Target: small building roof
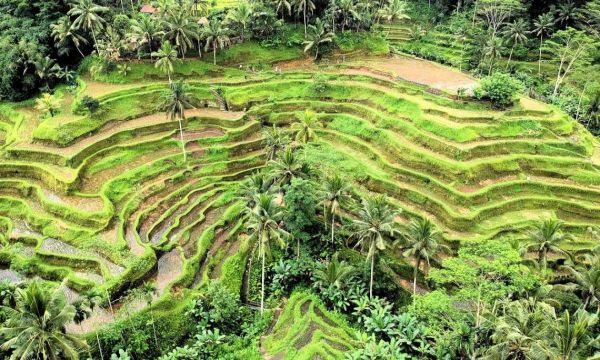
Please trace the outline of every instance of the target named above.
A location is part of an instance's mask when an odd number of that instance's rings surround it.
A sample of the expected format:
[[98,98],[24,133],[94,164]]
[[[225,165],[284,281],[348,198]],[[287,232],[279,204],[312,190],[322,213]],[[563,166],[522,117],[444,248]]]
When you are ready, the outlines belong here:
[[197,21],[198,25],[208,25],[209,21],[207,17],[202,17]]
[[150,4],[145,4],[141,7],[140,12],[142,13],[153,14],[156,12],[156,8],[154,7]]

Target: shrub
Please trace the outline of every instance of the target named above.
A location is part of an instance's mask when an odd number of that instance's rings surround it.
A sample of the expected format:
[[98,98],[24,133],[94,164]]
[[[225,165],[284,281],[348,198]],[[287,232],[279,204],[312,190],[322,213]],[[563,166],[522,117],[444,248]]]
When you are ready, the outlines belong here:
[[480,86],[474,90],[475,97],[479,99],[483,99],[491,101],[493,106],[497,108],[505,108],[511,106],[517,98],[518,94],[522,91],[522,84],[517,80],[511,77],[510,75],[502,73],[494,73],[493,75],[483,78]]
[[100,102],[96,99],[87,95],[86,95],[81,98],[80,103],[80,110],[81,108],[85,109],[91,113],[94,113],[100,106]]

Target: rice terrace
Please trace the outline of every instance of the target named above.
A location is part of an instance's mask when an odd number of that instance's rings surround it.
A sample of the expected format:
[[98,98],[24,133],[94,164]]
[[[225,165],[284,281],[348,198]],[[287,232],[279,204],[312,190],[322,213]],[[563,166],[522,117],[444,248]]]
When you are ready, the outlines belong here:
[[161,0],[154,2],[99,0],[0,0],[0,359],[188,360],[397,359],[600,359],[600,28],[600,0],[479,0]]

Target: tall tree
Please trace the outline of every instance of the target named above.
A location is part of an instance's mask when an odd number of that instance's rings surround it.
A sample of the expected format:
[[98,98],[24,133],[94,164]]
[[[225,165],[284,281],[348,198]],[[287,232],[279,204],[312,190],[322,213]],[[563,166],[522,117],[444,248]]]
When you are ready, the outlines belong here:
[[38,280],[33,280],[26,288],[17,290],[15,308],[1,307],[7,315],[7,321],[0,330],[0,335],[7,339],[2,345],[2,349],[12,351],[10,360],[25,359],[32,359],[53,360],[57,358],[75,360],[79,358],[78,351],[87,347],[86,342],[74,335],[66,334],[65,326],[75,318],[75,308],[67,302],[64,292],[64,286],[60,286],[51,292],[42,288]]
[[263,145],[267,153],[267,158],[269,161],[274,159],[279,152],[284,150],[288,146],[291,141],[289,137],[284,130],[273,125],[273,127],[263,131]]
[[584,301],[584,308],[591,306],[595,306],[597,312],[600,312],[600,257],[596,256],[588,263],[566,265],[564,267],[570,275],[570,282],[562,287],[567,290],[579,292]]
[[533,33],[540,38],[539,51],[538,70],[538,74],[541,74],[541,68],[542,48],[544,37],[552,33],[555,23],[554,15],[550,12],[538,16],[538,17],[534,22],[534,26]]
[[97,54],[99,55],[97,43],[96,32],[104,28],[105,20],[102,15],[110,10],[107,7],[98,5],[91,0],[78,0],[68,12],[67,14],[75,19],[72,24],[73,29],[81,29],[91,32],[94,40],[94,43]]
[[281,16],[282,22],[284,19],[284,12],[287,8],[288,15],[291,15],[292,5],[292,4],[291,0],[273,0],[273,4],[275,5],[276,9],[277,12],[281,12]]
[[553,92],[553,95],[557,95],[560,87],[564,80],[574,69],[590,63],[592,59],[592,55],[596,47],[594,39],[587,35],[584,31],[576,30],[573,28],[568,28],[565,30],[561,30],[555,33],[545,44],[544,49],[555,57],[558,63],[558,69]]
[[305,110],[301,116],[299,120],[293,123],[290,128],[294,136],[294,140],[301,144],[306,144],[315,139],[317,135],[316,134],[316,129],[322,126],[318,120],[317,115],[313,112],[309,110]]
[[341,178],[337,173],[332,176],[325,176],[322,182],[322,188],[319,194],[324,210],[324,216],[326,223],[330,217],[331,235],[331,242],[334,243],[335,217],[340,213],[342,205],[347,204],[351,201],[349,186],[345,180]]
[[339,12],[341,13],[342,17],[342,32],[344,32],[346,26],[349,26],[349,20],[353,17],[357,16],[357,12],[356,5],[354,1],[355,0],[339,0]]
[[515,21],[506,25],[503,31],[503,35],[506,43],[511,46],[511,48],[506,68],[508,69],[511,61],[514,50],[517,45],[523,45],[528,39],[527,35],[529,32],[527,29],[527,23],[524,19],[520,18]]
[[212,46],[213,54],[213,62],[216,66],[216,53],[218,49],[222,49],[230,43],[229,32],[229,28],[224,28],[218,20],[212,18],[206,26],[204,26],[201,32],[202,38],[204,38],[206,42],[205,47],[205,51],[208,51]]
[[155,63],[155,67],[160,69],[164,73],[168,74],[169,83],[172,84],[171,75],[174,70],[174,66],[175,62],[180,60],[177,57],[177,52],[176,48],[168,41],[164,41],[158,51],[152,54],[158,59]]
[[271,176],[280,187],[290,184],[293,179],[297,177],[302,178],[306,177],[309,170],[304,162],[299,159],[294,150],[288,147],[284,152],[279,154],[274,160],[269,161],[269,166],[271,170]]
[[183,82],[169,83],[169,90],[164,93],[162,97],[162,101],[158,108],[163,111],[164,111],[169,119],[178,121],[183,158],[184,165],[187,161],[187,157],[183,132],[182,121],[185,120],[185,110],[193,107],[191,103],[191,96],[189,92],[189,88],[187,84]]
[[400,212],[389,204],[384,196],[378,195],[361,200],[361,207],[358,209],[357,218],[353,220],[351,228],[353,232],[352,237],[357,239],[356,246],[360,246],[363,250],[367,248],[367,260],[371,261],[370,268],[369,297],[373,298],[374,265],[377,254],[387,248],[389,241],[395,237],[398,233],[397,225],[395,219]]
[[385,7],[383,7],[382,11],[382,15],[385,19],[387,21],[391,23],[392,22],[400,20],[409,20],[410,16],[407,13],[407,5],[406,1],[400,0],[389,0]]
[[239,2],[237,7],[233,8],[227,13],[226,20],[228,21],[241,30],[241,39],[243,43],[245,36],[245,32],[252,18],[254,10],[252,6],[246,2]]
[[311,14],[315,11],[316,7],[314,2],[312,1],[314,0],[295,0],[296,11],[297,13],[301,13],[303,14],[304,26],[304,34],[305,38],[307,37],[308,23],[310,13]]
[[70,44],[72,44],[83,58],[85,56],[81,50],[81,46],[87,44],[88,40],[80,34],[71,26],[71,22],[68,16],[64,16],[59,19],[57,23],[51,25],[52,35],[55,42],[55,46],[58,50],[58,55],[68,55],[71,49]]
[[552,319],[549,324],[552,328],[552,332],[549,337],[550,345],[545,352],[551,359],[585,359],[594,346],[600,343],[600,334],[593,333],[595,327],[598,322],[598,314],[591,314],[580,308],[573,316],[566,309],[561,316],[556,319]]
[[335,287],[342,288],[345,280],[346,280],[356,272],[356,270],[352,265],[345,261],[339,259],[339,254],[335,253],[327,263],[317,267],[314,271],[313,274],[314,279],[324,288]]
[[491,39],[495,38],[499,30],[504,24],[508,20],[518,14],[523,8],[520,0],[478,0],[478,7],[477,12],[484,20],[489,30],[491,30]]
[[50,90],[50,80],[57,78],[59,74],[61,69],[59,65],[52,59],[48,56],[41,58],[41,57],[33,61],[33,66],[34,64],[36,74],[40,79],[46,83],[46,88]]
[[321,45],[327,43],[331,43],[335,35],[326,28],[321,20],[317,18],[314,24],[309,25],[308,39],[304,41],[305,47],[303,52],[306,52],[313,48],[315,49],[315,61],[317,60],[319,53],[319,49]]
[[430,267],[430,259],[438,257],[438,253],[442,251],[448,252],[451,250],[443,243],[442,234],[429,219],[421,219],[419,220],[413,220],[402,232],[401,248],[403,251],[403,256],[407,258],[414,258],[415,263],[413,275],[413,305],[415,300],[417,276],[422,262],[426,263],[428,270]]
[[571,0],[567,0],[567,1],[560,3],[556,11],[556,22],[562,25],[567,26],[571,26],[575,24],[576,19],[580,18],[580,10],[575,3]]
[[133,20],[131,25],[130,32],[129,36],[137,42],[138,46],[138,54],[140,46],[146,45],[150,54],[151,60],[153,56],[153,49],[152,45],[155,40],[162,35],[163,35],[163,31],[161,30],[160,25],[156,20],[151,17],[144,15],[142,15],[137,18]]
[[181,57],[185,59],[185,52],[194,45],[192,41],[195,38],[197,25],[190,17],[188,11],[186,11],[187,7],[182,7],[182,8],[175,10],[169,12],[164,21],[167,30],[164,32],[163,39],[167,39],[175,44],[181,53]]
[[547,256],[548,252],[565,253],[561,248],[562,243],[571,237],[562,230],[564,222],[552,218],[550,219],[540,221],[534,225],[533,229],[528,233],[531,240],[527,247],[528,249],[536,251],[538,254],[538,261],[542,266],[545,271],[547,264]]
[[272,245],[284,247],[289,234],[278,225],[283,216],[283,212],[280,206],[276,202],[272,194],[266,193],[261,193],[256,197],[254,206],[245,210],[248,217],[247,224],[247,228],[250,235],[250,239],[258,245],[258,253],[261,260],[261,305],[260,303],[261,314],[264,310],[265,286],[265,275],[266,259],[271,253],[271,249]]

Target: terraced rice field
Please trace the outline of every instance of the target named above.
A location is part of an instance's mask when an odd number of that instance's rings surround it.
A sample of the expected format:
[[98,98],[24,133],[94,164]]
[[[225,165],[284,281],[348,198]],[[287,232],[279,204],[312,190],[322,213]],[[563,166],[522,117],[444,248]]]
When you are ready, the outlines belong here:
[[[93,116],[78,116],[67,113],[41,121],[30,107],[4,107],[1,112],[3,143],[0,167],[0,227],[7,241],[0,251],[0,277],[13,280],[36,276],[53,281],[66,279],[73,299],[93,286],[109,292],[117,305],[123,291],[144,281],[155,281],[159,297],[197,287],[215,278],[241,279],[251,248],[242,231],[242,205],[235,200],[238,182],[265,165],[260,129],[271,124],[286,127],[307,108],[316,112],[323,125],[318,140],[307,148],[305,159],[324,170],[335,167],[352,180],[359,193],[385,193],[404,210],[403,216],[429,216],[451,241],[522,235],[522,230],[539,218],[554,215],[565,221],[571,232],[581,235],[570,247],[587,247],[586,230],[600,224],[600,146],[583,128],[556,109],[525,98],[511,111],[494,111],[481,104],[458,101],[441,91],[398,80],[385,66],[367,65],[321,67],[327,88],[318,94],[314,89],[314,73],[291,68],[282,73],[266,72],[250,78],[188,78],[197,108],[187,110],[184,141],[189,160],[183,164],[176,123],[156,112],[155,104],[166,83],[136,84],[118,86],[90,83],[77,96],[87,94],[101,98],[101,110]],[[112,319],[101,311],[82,325],[89,330]],[[230,110],[221,111],[209,85],[219,85]]]
[[345,322],[327,310],[316,296],[299,292],[292,295],[267,336],[263,337],[260,345],[264,359],[339,359],[354,348],[356,342],[352,331]]

